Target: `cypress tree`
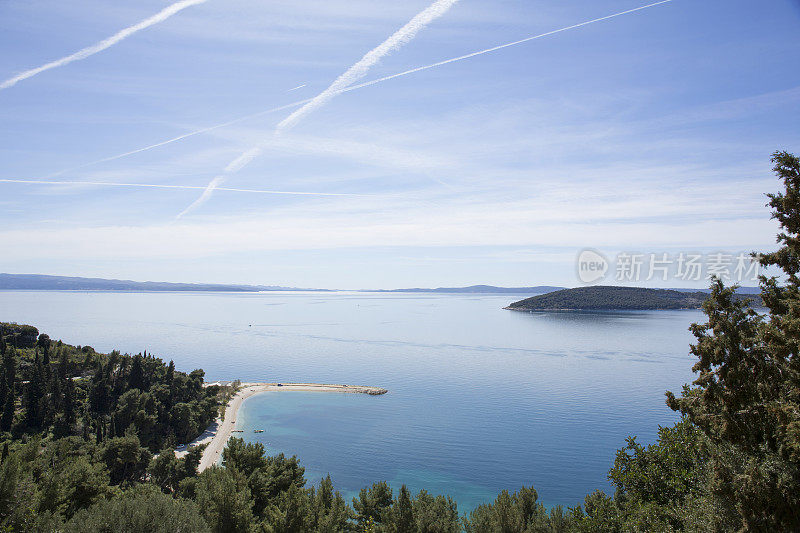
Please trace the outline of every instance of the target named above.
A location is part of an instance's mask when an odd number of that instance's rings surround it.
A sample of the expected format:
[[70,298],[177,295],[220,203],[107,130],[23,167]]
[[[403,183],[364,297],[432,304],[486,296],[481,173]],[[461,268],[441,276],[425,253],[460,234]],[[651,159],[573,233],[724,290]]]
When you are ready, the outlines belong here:
[[136,355],[133,359],[128,379],[128,388],[135,388],[140,390],[144,390],[144,374],[142,364],[142,355]]
[[169,389],[169,392],[166,404],[166,408],[167,410],[171,409],[174,403],[174,376],[175,366],[174,361],[170,360],[167,370],[166,378],[166,382]]
[[50,362],[50,355],[51,341],[48,335],[44,334],[40,334],[37,341],[37,347],[41,348],[43,359],[43,378],[45,383],[49,386],[50,384],[51,373]]
[[0,411],[4,407],[8,396],[8,386],[6,377],[5,360],[5,353],[3,353],[2,358],[2,364],[0,364]]
[[41,427],[41,413],[40,404],[43,398],[42,383],[42,368],[38,353],[36,353],[31,377],[26,389],[26,423],[28,427],[37,428]]
[[15,350],[10,347],[6,347],[6,352],[3,358],[3,368],[6,387],[6,398],[3,407],[2,417],[0,417],[0,430],[5,431],[9,431],[13,422],[15,410],[16,395],[15,390],[16,367],[15,356]]
[[63,395],[62,402],[64,421],[70,429],[76,420],[75,407],[75,386],[74,381],[69,374],[69,367],[66,353],[62,351],[61,356],[59,373],[62,380],[62,391]]

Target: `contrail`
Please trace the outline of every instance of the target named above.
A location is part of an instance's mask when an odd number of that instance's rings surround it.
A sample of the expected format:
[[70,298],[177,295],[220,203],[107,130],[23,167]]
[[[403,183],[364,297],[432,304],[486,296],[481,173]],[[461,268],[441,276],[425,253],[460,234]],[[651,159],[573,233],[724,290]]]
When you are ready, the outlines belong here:
[[[378,63],[381,59],[409,42],[423,29],[433,21],[445,14],[459,0],[436,0],[383,42],[365,54],[362,58],[343,73],[327,88],[302,107],[292,113],[275,127],[275,134],[279,134],[294,125],[305,116],[327,103],[349,86],[366,75],[371,67]],[[244,152],[227,166],[224,174],[216,177],[211,181],[198,199],[176,216],[180,218],[206,202],[220,183],[224,181],[227,175],[236,172],[248,164],[261,154],[263,150],[263,145],[257,145]]]
[[307,86],[307,84],[303,84],[296,87],[290,89],[285,92],[289,92],[294,91]]
[[233,119],[229,121],[189,132],[185,134],[137,149],[112,156],[96,160],[72,167],[47,175],[46,178],[51,178],[76,170],[101,163],[115,160],[163,146],[169,144],[194,136],[205,133],[274,112],[292,108],[307,102],[311,101],[311,98],[301,101],[295,102]]
[[[664,0],[658,2],[594,19],[516,41],[442,61],[419,67],[345,88],[339,92],[343,93],[370,86],[393,79],[447,64],[467,59],[555,34],[597,22],[603,21],[673,1],[671,0]],[[47,177],[53,177],[77,169],[100,163],[114,160],[176,142],[184,139],[266,114],[306,104],[314,99],[309,98],[234,119],[226,122],[196,130],[187,133],[170,139],[138,149],[102,159],[97,160],[57,172]]]
[[662,0],[657,2],[594,19],[518,40],[460,56],[412,69],[352,86],[340,92],[345,92],[366,87],[411,74],[485,54],[563,32],[598,22],[604,21],[667,3],[673,0]]
[[192,210],[202,205],[210,198],[214,190],[217,189],[220,184],[224,182],[225,177],[221,175],[212,179],[212,180],[203,190],[200,197],[195,200],[177,215],[175,219],[179,219]]
[[[126,183],[112,182],[80,181],[71,180],[67,181],[45,180],[0,179],[0,182],[5,183],[40,185],[79,185],[121,187],[151,188],[170,189],[205,190],[207,186],[202,186],[159,184]],[[217,187],[215,190],[233,192],[284,195],[319,196],[341,196],[360,197],[373,196],[373,195],[353,193],[337,193],[294,191],[252,189],[221,187]]]
[[300,109],[294,112],[278,124],[275,131],[280,132],[294,125],[304,116],[328,102],[344,89],[366,75],[368,71],[384,57],[411,41],[419,32],[434,20],[444,15],[458,0],[437,0],[427,8],[419,13],[406,24],[378,46],[371,50],[332,83],[329,87]]
[[[451,63],[464,60],[510,47],[591,24],[611,19],[667,3],[673,0],[664,0],[657,2],[583,22],[511,42],[408,70],[341,89],[340,93],[344,93],[374,85],[397,78]],[[241,117],[215,125],[203,128],[141,148],[87,163],[51,174],[47,177],[53,177],[74,170],[109,161],[115,160],[163,146],[191,137],[241,122],[267,114],[303,105],[311,102],[314,98],[309,98]]]
[[139,31],[166,20],[175,14],[188,7],[206,2],[208,0],[183,0],[167,7],[158,13],[136,24],[122,30],[110,37],[91,46],[82,49],[72,54],[30,70],[25,71],[0,83],[0,90],[9,88],[21,81],[32,77],[44,71],[66,65],[72,62],[87,58],[116,44],[133,34]]

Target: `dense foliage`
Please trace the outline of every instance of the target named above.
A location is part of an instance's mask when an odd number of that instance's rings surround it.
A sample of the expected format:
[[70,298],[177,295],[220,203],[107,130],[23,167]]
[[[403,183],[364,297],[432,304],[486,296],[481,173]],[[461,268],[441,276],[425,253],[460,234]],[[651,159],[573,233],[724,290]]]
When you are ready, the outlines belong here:
[[0,323],[0,404],[3,413],[0,417],[0,430],[9,432],[15,436],[44,432],[59,437],[71,435],[95,436],[97,442],[130,434],[135,435],[146,448],[155,452],[164,446],[187,442],[199,434],[218,416],[220,387],[203,387],[204,373],[200,369],[187,374],[176,371],[173,362],[167,363],[146,353],[131,356],[113,352],[107,355],[98,354],[90,347],[73,347],[60,341],[54,342],[45,334],[41,334],[32,326]]
[[176,439],[188,439],[215,415],[218,401],[231,392],[202,386],[202,371],[184,374],[150,356],[99,355],[91,349],[55,343],[29,326],[0,325],[2,356],[0,375],[3,441],[0,463],[0,531],[129,532],[358,532],[415,533],[654,532],[800,531],[800,198],[800,159],[782,151],[774,155],[775,170],[785,183],[785,191],[769,197],[774,216],[782,226],[779,251],[759,257],[762,264],[780,267],[784,279],[761,277],[761,289],[768,314],[760,314],[716,279],[703,308],[709,321],[693,325],[696,380],[678,396],[667,392],[667,404],[685,415],[676,426],[660,429],[658,440],[644,447],[632,437],[618,452],[608,476],[615,489],[613,496],[597,491],[587,496],[581,506],[544,508],[532,486],[499,494],[495,500],[461,516],[452,498],[422,491],[413,495],[404,485],[396,492],[383,481],[364,489],[348,504],[326,476],[317,486],[306,487],[305,473],[295,457],[266,457],[263,446],[232,438],[224,450],[222,464],[197,473],[203,448],[195,447],[179,458],[170,447]]

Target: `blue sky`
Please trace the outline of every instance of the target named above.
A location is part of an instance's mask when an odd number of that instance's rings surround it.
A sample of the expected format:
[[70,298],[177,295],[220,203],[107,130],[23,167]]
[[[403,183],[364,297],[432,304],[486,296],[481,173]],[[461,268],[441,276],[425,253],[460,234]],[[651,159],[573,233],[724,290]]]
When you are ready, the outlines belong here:
[[[274,112],[116,160],[63,171],[250,114],[312,97],[431,2],[423,0],[210,1],[191,7],[88,58],[38,74],[0,92],[0,179],[107,182],[203,187],[244,150],[262,142],[264,153],[225,181],[228,188],[324,193],[338,196],[288,195],[219,191],[187,216],[175,219],[201,192],[195,189],[0,183],[0,271],[168,281],[231,282],[341,288],[384,288],[416,286],[576,284],[574,257],[587,246],[612,256],[618,252],[745,251],[773,248],[775,230],[762,195],[779,187],[770,171],[769,154],[778,148],[800,153],[800,4],[796,0],[680,0],[342,94],[278,137],[272,131],[293,109]],[[370,71],[369,80],[644,5],[631,0],[462,0]],[[74,52],[155,14],[171,2],[52,1],[0,2],[0,81]]]

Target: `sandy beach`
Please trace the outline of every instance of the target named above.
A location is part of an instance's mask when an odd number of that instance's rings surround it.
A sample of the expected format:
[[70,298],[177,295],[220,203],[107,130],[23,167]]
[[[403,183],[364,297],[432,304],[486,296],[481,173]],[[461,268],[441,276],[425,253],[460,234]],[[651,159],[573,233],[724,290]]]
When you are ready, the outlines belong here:
[[222,451],[236,426],[238,412],[244,400],[256,394],[269,391],[305,391],[328,392],[351,393],[377,395],[385,394],[387,390],[382,388],[367,386],[355,386],[336,384],[297,383],[242,383],[238,391],[231,399],[225,409],[224,420],[219,418],[212,424],[196,439],[187,445],[176,448],[176,455],[180,457],[185,454],[189,447],[208,444],[203,453],[198,469],[201,472],[219,461]]

